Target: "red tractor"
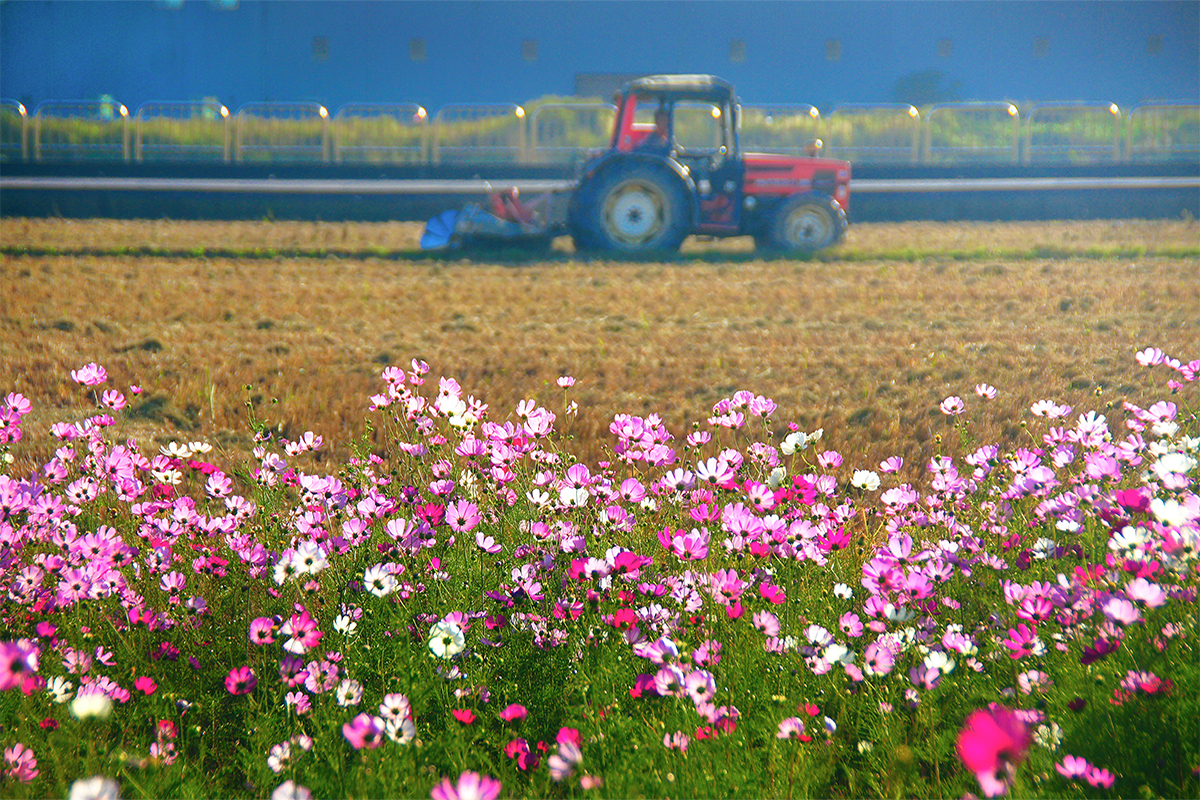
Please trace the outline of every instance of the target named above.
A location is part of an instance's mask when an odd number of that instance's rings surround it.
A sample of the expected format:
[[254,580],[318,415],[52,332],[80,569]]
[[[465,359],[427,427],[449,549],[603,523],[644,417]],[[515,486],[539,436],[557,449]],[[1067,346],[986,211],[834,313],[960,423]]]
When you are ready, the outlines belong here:
[[[757,246],[765,250],[809,254],[839,242],[848,224],[850,162],[822,158],[743,153],[739,148],[740,109],[730,82],[708,75],[662,75],[642,78],[627,84],[616,97],[617,113],[609,148],[583,164],[581,179],[564,203],[543,197],[543,212],[530,212],[512,190],[492,198],[491,212],[476,206],[433,219],[427,233],[434,246],[446,240],[535,238],[570,233],[578,250],[632,253],[676,250],[689,234],[721,237],[752,235]],[[437,222],[437,236],[429,234]]]

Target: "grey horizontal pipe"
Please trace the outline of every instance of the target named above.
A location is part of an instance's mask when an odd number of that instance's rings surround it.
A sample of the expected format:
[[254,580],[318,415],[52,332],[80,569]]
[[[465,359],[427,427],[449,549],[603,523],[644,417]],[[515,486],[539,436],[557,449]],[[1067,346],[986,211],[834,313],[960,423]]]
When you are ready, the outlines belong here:
[[[477,179],[456,180],[224,179],[104,178],[74,177],[0,177],[0,189],[123,191],[307,194],[413,195],[486,194],[497,189],[515,187],[526,193],[569,190],[575,185],[575,181],[522,179],[485,181]],[[1200,188],[1200,177],[1165,177],[1158,177],[889,179],[873,180],[851,180],[851,193],[925,193],[981,191],[1017,191]]]

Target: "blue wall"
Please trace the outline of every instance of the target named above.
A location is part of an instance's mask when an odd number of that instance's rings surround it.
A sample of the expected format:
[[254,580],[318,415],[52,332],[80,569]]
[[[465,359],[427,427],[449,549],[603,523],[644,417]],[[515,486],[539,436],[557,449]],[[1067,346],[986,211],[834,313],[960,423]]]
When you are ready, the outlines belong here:
[[[523,102],[547,94],[572,94],[577,73],[708,72],[733,80],[746,103],[812,103],[825,111],[838,102],[892,102],[897,80],[920,70],[939,70],[963,100],[1104,100],[1126,107],[1144,100],[1200,101],[1200,2],[966,0],[962,2],[891,0],[772,2],[705,1],[633,2],[550,0],[546,2],[430,1],[399,2],[247,0],[95,0],[10,0],[0,3],[0,95],[33,105],[45,99],[93,99],[108,93],[134,110],[142,101],[217,98],[233,110],[247,101],[316,100],[333,110],[347,101],[418,102],[432,110],[448,102]],[[745,61],[731,62],[730,41],[745,42]],[[410,39],[425,41],[425,60],[410,58]],[[827,40],[840,41],[841,60],[827,59]],[[523,58],[522,42],[536,41],[536,60]],[[317,36],[327,41],[327,56],[313,52]]]

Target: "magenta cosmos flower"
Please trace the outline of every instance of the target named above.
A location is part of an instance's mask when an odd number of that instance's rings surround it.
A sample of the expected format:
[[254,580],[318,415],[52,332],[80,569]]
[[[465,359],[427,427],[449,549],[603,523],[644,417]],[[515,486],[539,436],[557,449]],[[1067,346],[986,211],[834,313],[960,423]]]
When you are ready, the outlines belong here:
[[248,694],[253,691],[257,683],[257,678],[249,666],[243,666],[232,669],[225,680],[225,686],[229,693],[235,695],[241,695]]
[[360,750],[364,748],[373,749],[379,747],[382,742],[385,726],[384,721],[379,717],[365,713],[361,713],[348,723],[344,723],[342,727],[344,737],[356,749]]
[[460,776],[456,785],[451,783],[450,779],[446,778],[431,791],[431,800],[496,800],[502,787],[501,782],[491,777],[465,770]]
[[513,703],[501,711],[499,715],[501,719],[507,722],[522,722],[527,716],[528,712],[524,705]]
[[960,757],[964,763],[976,776],[982,790],[987,797],[994,797],[1006,794],[1013,782],[1017,765],[1024,759],[1030,742],[1030,737],[1025,726],[1013,712],[1002,706],[992,704],[989,708],[975,711],[968,718],[958,738],[957,746]]

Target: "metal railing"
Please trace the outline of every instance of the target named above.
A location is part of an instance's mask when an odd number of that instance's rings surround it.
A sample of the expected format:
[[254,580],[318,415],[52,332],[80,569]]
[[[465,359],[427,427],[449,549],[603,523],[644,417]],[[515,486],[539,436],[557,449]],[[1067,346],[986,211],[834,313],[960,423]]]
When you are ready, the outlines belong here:
[[48,158],[56,160],[113,159],[130,160],[130,138],[128,109],[123,105],[110,99],[92,101],[43,101],[34,110],[32,158],[37,162]]
[[616,108],[613,104],[600,102],[571,102],[567,103],[547,103],[537,106],[531,114],[529,125],[530,158],[533,163],[545,164],[577,162],[593,150],[607,147],[610,139]]
[[[44,101],[31,114],[16,100],[0,100],[0,159],[7,161],[93,160],[318,163],[485,164],[572,164],[607,145],[615,107],[602,101],[558,102],[536,105],[529,114],[517,104],[449,104],[432,115],[415,103],[347,103],[333,116],[319,103],[249,103],[233,113],[215,101],[144,103],[131,118],[124,105],[108,98],[94,101]],[[936,104],[923,112],[908,104],[849,104],[836,107],[826,118],[811,104],[742,105],[741,144],[744,151],[802,155],[813,139],[823,138],[827,155],[865,164],[1106,163],[1200,160],[1200,103],[1145,103],[1124,114],[1115,104],[1104,102],[1038,103],[1021,112],[1014,103],[1001,101]],[[698,131],[707,107],[698,107],[693,120]]]
[[920,110],[910,104],[846,104],[835,107],[829,116],[825,143],[829,155],[853,161],[869,161],[873,163],[918,163],[921,128]]
[[194,102],[148,102],[139,107],[134,118],[134,137],[133,156],[135,161],[156,160],[218,160],[229,163],[232,155],[232,139],[229,110],[215,101]]
[[1121,155],[1121,115],[1119,107],[1115,103],[1092,102],[1073,102],[1069,103],[1037,103],[1028,112],[1025,132],[1024,163],[1072,163],[1119,162]]
[[28,144],[28,116],[25,106],[18,101],[10,99],[0,99],[0,160],[16,160],[25,161],[29,159]]
[[313,162],[329,163],[330,157],[329,113],[325,107],[317,103],[260,102],[243,105],[238,109],[233,159],[238,163],[249,161]]
[[515,104],[480,104],[454,103],[441,107],[434,118],[431,160],[432,164],[453,163],[524,163],[526,159],[525,135],[526,125],[524,108]]
[[1021,122],[1019,111],[1015,105],[1007,102],[938,103],[929,109],[925,117],[921,163],[930,164],[976,162],[1020,162]]
[[350,103],[341,107],[334,116],[331,127],[334,162],[339,163],[425,163],[428,157],[429,137],[428,113],[420,105],[409,103]]
[[740,121],[740,145],[745,151],[774,154],[805,155],[809,143],[821,136],[821,114],[815,106],[804,104],[776,104],[768,105],[742,106]]
[[1133,108],[1128,115],[1126,121],[1125,157],[1131,161],[1159,161],[1183,158],[1200,161],[1200,104],[1182,103],[1146,103]]

